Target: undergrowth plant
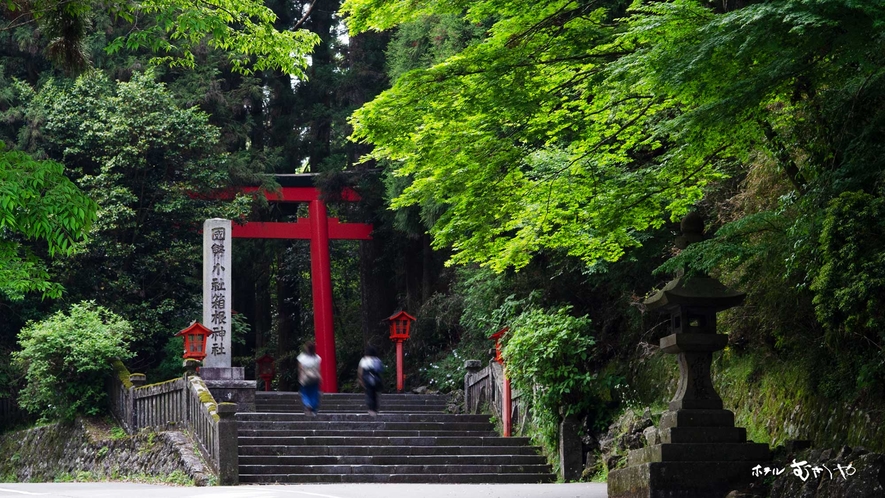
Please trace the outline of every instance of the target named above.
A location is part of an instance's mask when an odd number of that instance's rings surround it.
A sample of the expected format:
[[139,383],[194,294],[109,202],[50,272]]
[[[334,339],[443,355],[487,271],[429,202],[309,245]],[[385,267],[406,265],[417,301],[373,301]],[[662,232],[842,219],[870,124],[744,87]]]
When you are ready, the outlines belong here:
[[105,377],[111,369],[110,362],[115,359],[129,359],[132,355],[128,347],[133,329],[125,319],[90,301],[72,305],[68,312],[61,311],[40,322],[31,322],[19,333],[19,343],[22,350],[13,353],[13,359],[25,370],[27,383],[19,396],[19,403],[22,408],[43,418],[69,420],[79,415],[97,415],[104,409],[106,396]]
[[602,416],[611,400],[611,388],[619,381],[616,377],[608,375],[601,376],[590,368],[596,342],[591,335],[591,322],[587,316],[575,317],[570,315],[571,307],[564,306],[550,310],[532,308],[522,313],[512,322],[503,351],[507,374],[511,380],[514,388],[524,393],[532,393],[532,421],[537,430],[536,437],[550,454],[557,447],[559,423],[563,417],[588,414],[592,420],[603,420]]

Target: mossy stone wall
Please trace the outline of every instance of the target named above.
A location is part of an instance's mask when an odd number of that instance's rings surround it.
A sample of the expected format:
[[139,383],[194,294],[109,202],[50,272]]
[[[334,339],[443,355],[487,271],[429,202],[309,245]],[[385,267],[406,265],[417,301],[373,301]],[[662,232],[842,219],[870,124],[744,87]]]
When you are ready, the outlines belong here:
[[185,476],[196,485],[206,485],[215,478],[196,452],[194,442],[181,432],[147,432],[117,438],[97,436],[87,429],[88,425],[80,420],[66,424],[52,424],[0,435],[0,474],[2,480],[20,482],[43,482],[56,480],[61,476],[87,472],[93,477],[113,479],[124,479],[131,476],[148,476],[163,481],[173,474]]
[[[736,425],[747,429],[749,439],[776,446],[788,439],[809,439],[816,448],[837,448],[844,445],[861,446],[878,453],[885,453],[885,411],[881,400],[859,400],[853,403],[832,401],[814,390],[809,381],[808,366],[753,352],[737,353],[728,348],[722,352],[715,353],[713,362],[714,384],[723,400],[724,407],[736,413]],[[678,377],[678,369],[675,356],[657,352],[644,358],[631,361],[627,393],[620,393],[635,407],[650,406],[655,410],[663,410],[674,394]]]

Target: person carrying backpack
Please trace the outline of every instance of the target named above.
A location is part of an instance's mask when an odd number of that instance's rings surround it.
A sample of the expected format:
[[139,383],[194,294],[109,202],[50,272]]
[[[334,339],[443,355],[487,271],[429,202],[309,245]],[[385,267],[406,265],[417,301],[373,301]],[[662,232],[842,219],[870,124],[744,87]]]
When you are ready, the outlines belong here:
[[316,343],[310,342],[304,346],[304,352],[297,357],[298,365],[298,372],[299,390],[306,415],[316,416],[318,410],[320,398],[320,383],[322,380],[320,373],[321,358],[316,353]]
[[377,415],[378,409],[378,394],[382,389],[381,373],[383,372],[383,365],[381,361],[377,356],[376,350],[371,346],[366,346],[364,357],[360,360],[358,368],[358,380],[360,384],[365,390],[368,413],[373,416]]

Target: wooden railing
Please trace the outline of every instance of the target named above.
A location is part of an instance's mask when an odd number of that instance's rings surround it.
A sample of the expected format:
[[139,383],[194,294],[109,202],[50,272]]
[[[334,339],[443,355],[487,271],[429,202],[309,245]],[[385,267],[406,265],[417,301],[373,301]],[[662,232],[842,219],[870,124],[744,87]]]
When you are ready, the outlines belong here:
[[[492,412],[499,420],[505,419],[502,415],[503,409],[504,370],[502,366],[492,359],[484,369],[478,360],[468,360],[465,366],[467,370],[464,389],[466,410],[470,413]],[[560,421],[559,440],[556,448],[547,448],[547,450],[557,452],[560,466],[558,470],[560,477],[567,480],[574,480],[579,478],[583,469],[582,458],[583,449],[579,435],[580,422],[577,417],[572,416]],[[511,409],[512,435],[525,435],[528,429],[527,422],[530,418],[530,399],[513,388],[511,395]]]
[[192,434],[205,458],[218,474],[220,485],[232,485],[238,483],[237,435],[235,415],[236,403],[217,403],[201,378],[195,375],[191,375],[165,382],[137,387],[129,380],[130,374],[118,360],[114,364],[115,374],[109,378],[108,385],[111,413],[126,431],[131,434],[143,429],[166,430],[171,428],[186,429]]
[[164,430],[187,420],[184,403],[185,395],[185,378],[179,378],[171,381],[134,388],[132,392],[134,399],[134,425],[135,429],[151,428],[157,430]]
[[[465,400],[466,410],[470,413],[481,413],[488,410],[501,421],[503,417],[503,402],[504,376],[503,367],[495,361],[490,361],[486,368],[469,367],[465,379]],[[511,395],[511,418],[514,434],[522,433],[529,416],[528,401],[518,390],[513,389]]]

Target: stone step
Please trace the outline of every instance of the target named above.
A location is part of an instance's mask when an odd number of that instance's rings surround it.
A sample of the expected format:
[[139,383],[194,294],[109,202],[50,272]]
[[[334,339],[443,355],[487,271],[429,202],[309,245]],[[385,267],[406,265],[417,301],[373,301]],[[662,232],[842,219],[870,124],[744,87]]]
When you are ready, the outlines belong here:
[[488,483],[509,483],[516,484],[553,482],[557,478],[551,473],[527,474],[456,474],[452,473],[434,474],[272,474],[246,474],[240,473],[240,482],[269,484],[278,483],[410,483],[423,484],[430,483],[453,484]]
[[[386,392],[379,395],[385,399],[396,400],[405,400],[425,402],[446,402],[450,399],[448,395],[436,394],[425,395],[394,393],[388,393]],[[300,395],[298,392],[256,391],[256,401],[265,401],[286,399],[300,401]],[[343,400],[362,401],[366,398],[364,393],[321,393],[321,401]]]
[[[405,409],[416,409],[424,411],[431,410],[444,412],[447,405],[425,404],[399,403],[389,403],[383,400],[379,400],[378,406],[387,409],[397,409],[401,411]],[[304,404],[292,402],[277,402],[271,403],[261,402],[257,402],[255,406],[260,408],[256,411],[263,411],[269,409],[278,409],[282,408],[289,409],[293,411],[301,411]],[[363,402],[359,403],[326,403],[320,402],[320,409],[360,409],[365,410],[367,405]]]
[[256,431],[260,430],[275,431],[333,430],[363,430],[386,431],[444,431],[448,430],[461,431],[491,431],[495,429],[490,422],[477,423],[473,422],[392,422],[377,421],[355,422],[346,421],[328,422],[321,422],[312,417],[307,417],[303,420],[297,421],[238,421],[238,427],[242,433],[243,430]]
[[382,445],[405,446],[517,446],[529,444],[529,439],[522,437],[479,437],[469,436],[465,437],[451,436],[400,437],[396,436],[386,437],[360,436],[353,437],[345,435],[346,436],[327,436],[315,437],[303,436],[281,437],[248,437],[240,436],[238,440],[240,446],[274,445],[301,446],[318,445],[328,446],[343,445],[354,445],[377,446]]
[[315,416],[304,415],[299,393],[258,392],[256,396],[256,412],[238,413],[240,480],[244,483],[532,483],[555,481],[555,476],[537,447],[530,446],[528,438],[502,438],[496,433],[488,415],[445,414],[449,397],[444,395],[382,394],[380,401],[381,412],[374,416],[368,416],[363,393],[322,394],[319,414]]
[[363,445],[316,445],[294,446],[279,444],[266,444],[254,445],[244,444],[241,440],[239,448],[239,457],[256,456],[366,456],[459,455],[489,456],[498,455],[539,455],[540,448],[532,446],[503,446],[484,445],[480,446],[473,445],[451,446],[409,446],[385,444],[379,446]]
[[[444,405],[450,401],[447,398],[441,397],[428,398],[406,397],[397,396],[380,392],[379,399],[392,403],[412,404],[419,405],[423,404]],[[296,403],[301,402],[301,395],[290,396],[267,397],[257,396],[256,401],[260,403],[270,404],[273,403]],[[324,395],[319,399],[324,403],[361,403],[365,402],[365,395],[343,398],[330,395]]]
[[309,437],[314,436],[318,437],[335,436],[358,437],[437,437],[441,436],[460,437],[498,437],[497,433],[491,430],[481,431],[437,430],[359,430],[355,429],[345,430],[329,428],[325,429],[268,431],[264,430],[248,430],[240,429],[238,433],[239,437],[261,437],[270,438],[293,437]]
[[[401,408],[410,407],[427,409],[432,408],[444,411],[449,404],[446,402],[421,402],[406,400],[392,400],[382,396],[378,400],[381,406],[399,407]],[[365,399],[355,400],[331,400],[320,399],[320,407],[359,408],[365,408],[366,404]],[[272,407],[302,407],[303,403],[299,400],[278,399],[280,400],[256,400],[256,406],[271,408]]]
[[702,462],[653,462],[612,470],[608,475],[608,496],[637,496],[636,489],[654,483],[656,496],[667,497],[723,497],[730,491],[745,486],[754,466],[764,462],[729,461],[721,460]]
[[[444,396],[435,396],[431,398],[426,398],[418,396],[398,396],[394,394],[384,393],[379,393],[378,396],[393,403],[409,403],[417,405],[429,403],[432,404],[445,404],[450,401]],[[357,394],[350,396],[346,396],[338,394],[324,394],[320,396],[320,401],[332,403],[358,403],[366,399],[365,394]],[[255,399],[262,403],[271,403],[301,401],[301,394],[296,394],[284,396],[256,396]]]
[[[407,412],[409,411],[446,413],[446,406],[421,405],[398,405],[379,402],[377,411],[386,411]],[[261,412],[273,411],[276,412],[284,411],[295,412],[303,412],[304,406],[300,404],[268,404],[256,403],[256,411]],[[333,412],[340,411],[347,411],[366,412],[368,409],[365,404],[353,405],[333,405],[320,403],[319,407],[319,411]]]
[[541,465],[467,465],[452,464],[446,465],[407,465],[240,465],[240,472],[247,474],[275,474],[279,475],[306,474],[439,474],[447,473],[464,474],[510,474],[524,472],[538,474],[548,472],[550,467],[545,464]]
[[480,423],[489,421],[489,415],[430,413],[386,413],[382,411],[374,416],[364,413],[325,413],[321,412],[315,417],[308,416],[301,412],[297,413],[277,413],[241,412],[236,414],[237,421],[295,421],[309,419],[315,421],[340,421],[363,422],[371,421],[392,422],[465,422]]
[[734,427],[734,415],[732,411],[721,409],[723,410],[686,410],[668,411],[663,414],[659,425],[661,429],[676,427]]
[[547,465],[546,458],[540,455],[473,455],[450,454],[446,455],[335,455],[327,456],[305,455],[243,455],[239,457],[240,466],[267,465],[291,465],[295,466],[312,465],[419,465],[423,466],[432,465]]
[[[443,413],[443,410],[437,409],[430,407],[422,407],[418,408],[414,407],[395,407],[381,406],[379,411],[387,412],[406,413]],[[361,407],[327,407],[320,404],[319,412],[332,413],[367,413],[367,409],[365,406]],[[261,412],[268,413],[304,413],[304,408],[299,406],[295,407],[265,407],[257,404],[256,409]]]
[[[408,397],[426,397],[430,398],[435,397],[448,398],[448,394],[430,392],[422,394],[418,394],[411,392],[396,392],[394,393],[389,393],[392,395]],[[273,390],[269,391],[257,391],[260,395],[265,396],[296,395],[298,391],[277,391]],[[324,392],[322,396],[347,397],[360,396],[364,393],[360,391],[361,392],[352,392],[332,393]]]

